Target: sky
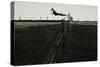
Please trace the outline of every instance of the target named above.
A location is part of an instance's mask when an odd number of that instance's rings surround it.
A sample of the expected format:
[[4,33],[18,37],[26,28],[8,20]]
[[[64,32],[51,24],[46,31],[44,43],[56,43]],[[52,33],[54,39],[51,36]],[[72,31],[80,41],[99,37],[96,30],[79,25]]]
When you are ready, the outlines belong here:
[[57,12],[66,14],[70,13],[74,20],[79,20],[77,19],[82,20],[91,20],[92,21],[97,20],[97,7],[95,6],[79,5],[75,5],[67,4],[63,4],[49,3],[45,3],[31,2],[16,1],[14,3],[14,19],[17,20],[18,20],[20,16],[20,19],[24,19],[29,20],[29,19],[34,20],[39,20],[41,16],[41,19],[45,19],[44,20],[48,17],[49,20],[56,19],[54,20],[58,19],[62,19],[64,17],[59,16],[55,16],[51,14],[51,8],[54,8]]

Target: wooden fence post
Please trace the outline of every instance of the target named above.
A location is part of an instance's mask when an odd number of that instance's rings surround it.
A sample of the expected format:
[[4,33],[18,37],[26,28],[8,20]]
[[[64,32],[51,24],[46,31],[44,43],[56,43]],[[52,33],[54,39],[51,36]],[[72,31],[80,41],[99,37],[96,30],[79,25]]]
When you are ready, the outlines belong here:
[[67,29],[67,34],[66,32],[67,39],[66,37],[67,41],[66,39],[67,42],[67,45],[71,44],[70,43],[70,41],[71,37],[70,39],[71,33],[71,19],[70,12],[68,16],[69,20],[68,18]]

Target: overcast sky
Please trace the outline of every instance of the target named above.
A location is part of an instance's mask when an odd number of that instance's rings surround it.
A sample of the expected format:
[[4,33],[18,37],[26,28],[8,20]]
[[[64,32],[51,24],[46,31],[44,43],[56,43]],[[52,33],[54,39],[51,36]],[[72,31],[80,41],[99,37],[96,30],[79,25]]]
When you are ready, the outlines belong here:
[[47,15],[49,19],[60,19],[63,17],[56,16],[56,17],[52,15],[50,10],[52,9],[50,8],[53,8],[58,12],[66,14],[68,14],[68,12],[70,12],[72,17],[76,20],[78,18],[81,20],[97,20],[97,7],[96,6],[92,6],[80,5],[74,5],[62,4],[58,4],[52,3],[54,4],[48,3],[43,3],[29,2],[15,1],[14,9],[15,9],[14,15],[14,19],[19,19],[19,15],[21,18],[22,19],[36,19],[34,20],[39,19],[40,19],[41,16],[43,18],[41,19],[46,19]]

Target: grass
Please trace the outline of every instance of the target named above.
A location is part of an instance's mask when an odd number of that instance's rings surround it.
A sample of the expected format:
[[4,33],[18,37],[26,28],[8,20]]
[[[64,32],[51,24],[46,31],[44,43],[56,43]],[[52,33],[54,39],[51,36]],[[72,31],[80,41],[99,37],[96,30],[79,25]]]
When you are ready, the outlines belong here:
[[[52,44],[54,41],[56,37],[55,32],[58,27],[59,29],[59,25],[45,25],[43,26],[32,26],[25,28],[15,28],[15,64],[18,65],[31,64],[31,63],[35,58],[36,60],[37,54],[38,56],[39,51],[43,49],[43,51],[41,55],[45,58],[47,56],[48,52],[53,44]],[[97,58],[97,26],[95,25],[80,25],[72,24],[71,27],[71,31],[69,36],[68,38],[67,32],[64,36],[64,42],[62,50],[62,55],[57,58],[56,60],[58,63],[65,62],[82,61],[96,60]],[[64,30],[67,31],[67,29]],[[46,46],[45,48],[43,47]]]

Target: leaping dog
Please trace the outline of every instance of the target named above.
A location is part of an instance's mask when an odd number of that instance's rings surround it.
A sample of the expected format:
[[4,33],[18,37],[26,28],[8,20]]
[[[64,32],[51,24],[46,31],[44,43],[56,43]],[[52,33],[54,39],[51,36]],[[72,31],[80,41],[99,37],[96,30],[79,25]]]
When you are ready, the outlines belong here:
[[59,16],[57,15],[62,16],[66,16],[66,14],[59,13],[57,12],[52,8],[51,11],[53,12],[50,14],[54,14],[55,16]]

